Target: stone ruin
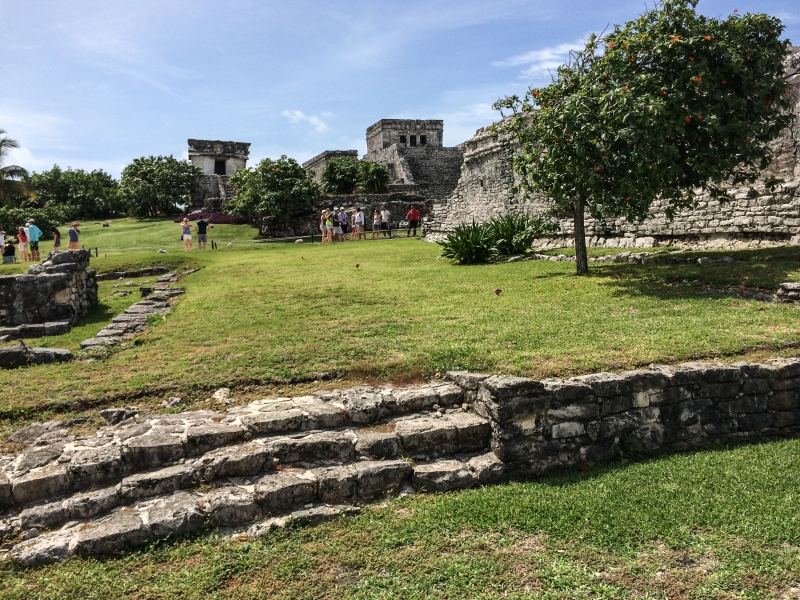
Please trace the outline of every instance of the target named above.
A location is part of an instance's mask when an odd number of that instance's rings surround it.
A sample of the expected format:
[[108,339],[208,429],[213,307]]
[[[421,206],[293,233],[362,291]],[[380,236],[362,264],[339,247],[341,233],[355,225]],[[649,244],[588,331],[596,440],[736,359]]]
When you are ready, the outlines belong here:
[[188,139],[189,159],[192,164],[200,168],[204,173],[197,178],[195,191],[192,196],[189,211],[208,209],[213,210],[221,210],[227,200],[235,195],[233,190],[229,183],[230,176],[240,169],[245,168],[249,155],[250,143],[225,141]]
[[322,175],[329,162],[335,158],[348,157],[358,159],[358,150],[327,150],[307,161],[302,164],[302,167],[312,175],[314,181],[320,185],[322,182]]
[[68,332],[77,319],[89,313],[98,304],[98,291],[95,270],[88,270],[91,253],[87,250],[69,250],[57,253],[50,253],[42,263],[28,266],[28,274],[0,276],[0,339],[11,339],[57,335]]
[[[749,199],[746,187],[730,188],[728,203],[700,196],[696,208],[678,212],[672,221],[665,216],[665,202],[653,202],[648,219],[642,222],[629,222],[623,218],[599,220],[586,217],[587,244],[591,246],[620,247],[685,246],[705,248],[726,247],[740,248],[766,246],[800,242],[800,146],[800,118],[774,142],[774,158],[767,172],[786,181],[775,193],[760,188],[758,197]],[[431,241],[440,240],[457,225],[473,221],[482,222],[509,212],[534,213],[547,209],[549,205],[546,197],[536,196],[526,199],[514,189],[519,182],[511,164],[518,146],[507,134],[499,133],[494,127],[486,127],[478,130],[473,138],[462,144],[464,158],[458,182],[453,191],[445,200],[436,202],[431,214],[424,224],[425,238]],[[800,116],[800,47],[789,48],[786,63],[786,73],[795,115]],[[560,221],[561,233],[553,238],[540,240],[537,245],[541,247],[563,247],[572,245],[572,218],[564,218]]]
[[[698,447],[717,439],[796,434],[800,429],[800,359],[775,359],[765,363],[651,365],[649,369],[542,380],[461,372],[448,373],[448,380],[405,388],[366,387],[321,392],[298,398],[271,398],[225,409],[146,415],[131,407],[103,410],[106,426],[76,433],[68,422],[33,423],[9,437],[24,448],[21,452],[0,456],[0,548],[24,566],[59,561],[73,555],[99,555],[143,546],[155,540],[197,532],[207,526],[255,538],[286,524],[312,524],[359,511],[364,504],[394,494],[459,490],[495,482],[505,473],[541,474],[553,469],[604,460],[617,454]],[[214,398],[228,403],[230,394],[219,389]]]

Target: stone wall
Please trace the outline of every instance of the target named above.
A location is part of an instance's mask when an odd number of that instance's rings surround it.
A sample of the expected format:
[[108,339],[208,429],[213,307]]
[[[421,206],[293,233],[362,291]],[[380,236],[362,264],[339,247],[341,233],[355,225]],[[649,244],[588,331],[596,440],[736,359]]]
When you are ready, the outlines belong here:
[[87,250],[69,250],[58,253],[51,253],[43,263],[30,266],[28,274],[0,276],[0,326],[17,326],[27,324],[41,324],[49,322],[66,321],[73,323],[81,316],[85,315],[98,304],[97,287],[94,270],[88,270],[91,253]]
[[765,364],[739,363],[730,365],[698,363],[688,363],[678,366],[652,365],[649,370],[630,371],[619,374],[601,373],[563,379],[534,380],[525,378],[454,373],[450,376],[465,390],[477,414],[491,421],[492,428],[492,450],[506,465],[537,473],[556,467],[601,460],[610,456],[619,449],[626,453],[651,451],[667,447],[683,448],[700,445],[716,438],[795,433],[800,429],[800,359],[774,359]]
[[221,210],[226,202],[235,195],[233,188],[229,184],[230,175],[211,175],[201,175],[195,178],[195,189],[192,194],[191,201],[188,212],[199,210],[208,209]]
[[322,210],[328,208],[344,206],[349,215],[357,206],[363,209],[365,217],[365,231],[372,231],[372,219],[374,210],[380,211],[382,205],[386,205],[392,216],[393,230],[408,224],[404,218],[412,205],[418,209],[423,217],[429,213],[433,203],[425,198],[415,195],[399,193],[389,194],[369,194],[329,195],[323,196],[312,211],[294,215],[289,220],[267,219],[262,225],[261,234],[266,237],[274,238],[307,236],[312,233],[316,236],[320,235],[319,223]]
[[[428,146],[441,147],[443,143],[443,120],[397,119],[383,119],[366,129],[366,137],[368,153],[375,152],[395,144],[408,147],[417,146]],[[424,143],[421,139],[424,135]]]
[[[800,234],[800,147],[800,118],[787,130],[774,143],[775,155],[767,172],[786,181],[774,194],[762,189],[757,198],[748,198],[747,188],[730,188],[728,202],[720,202],[701,195],[694,210],[681,210],[671,222],[665,215],[663,200],[653,203],[648,218],[642,222],[628,222],[625,218],[600,220],[586,218],[587,243],[596,246],[635,246],[637,238],[650,238],[647,243],[679,245],[686,243],[706,243],[723,245],[744,246],[787,242]],[[487,127],[478,130],[473,138],[464,144],[464,165],[456,188],[446,200],[436,205],[430,219],[425,224],[426,239],[438,240],[459,224],[476,220],[480,223],[505,212],[538,212],[546,208],[548,203],[545,197],[525,198],[511,191],[517,180],[511,162],[518,146],[510,138]],[[793,112],[800,117],[800,47],[791,50],[786,62]],[[561,224],[562,233],[551,245],[571,245],[572,219],[562,219]]]
[[421,147],[406,147],[394,144],[389,147],[367,153],[363,159],[387,165],[390,177],[390,191],[414,193],[436,202],[442,202],[450,196],[458,184],[464,157],[462,146],[448,147],[427,146]]

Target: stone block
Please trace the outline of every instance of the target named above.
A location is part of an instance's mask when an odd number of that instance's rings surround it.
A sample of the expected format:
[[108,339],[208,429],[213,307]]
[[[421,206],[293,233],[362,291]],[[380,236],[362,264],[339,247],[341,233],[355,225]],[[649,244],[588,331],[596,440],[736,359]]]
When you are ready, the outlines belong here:
[[0,509],[12,505],[12,486],[10,481],[4,471],[0,467]]
[[600,408],[597,403],[585,404],[569,404],[556,408],[550,408],[546,413],[547,417],[552,420],[596,419],[599,416]]
[[443,384],[434,385],[433,388],[438,400],[438,404],[443,407],[447,407],[455,405],[461,405],[464,400],[464,391],[459,386],[452,383],[441,383]]
[[394,398],[384,396],[379,393],[375,393],[374,389],[363,386],[340,392],[338,398],[330,404],[344,411],[347,417],[351,422],[359,424],[366,424],[375,422],[389,414],[389,406],[394,404]]
[[213,523],[220,526],[235,526],[250,522],[258,518],[261,513],[261,509],[253,494],[242,488],[234,486],[227,486],[218,488],[209,493],[203,501],[202,506],[204,510],[209,516]]
[[69,520],[88,519],[107,512],[118,506],[122,503],[122,499],[118,492],[117,487],[110,487],[71,496],[64,501],[68,514]]
[[38,446],[26,448],[19,456],[16,463],[16,473],[22,473],[35,468],[42,467],[52,462],[61,456],[64,448],[64,444],[60,442],[59,443],[49,444],[45,446]]
[[478,373],[473,373],[466,371],[449,371],[445,376],[463,390],[476,391],[481,382],[490,377],[490,375]]
[[553,438],[567,438],[585,435],[586,431],[584,426],[582,423],[574,422],[562,422],[564,423],[559,423],[553,426],[551,434]]
[[768,365],[776,369],[775,379],[787,379],[800,378],[800,359],[796,358],[777,358],[766,361]]
[[123,446],[123,454],[125,461],[136,470],[146,468],[158,466],[184,458],[186,454],[184,445],[179,437],[170,433],[153,429],[146,434],[131,438],[126,440]]
[[504,470],[504,463],[492,452],[491,452],[471,458],[467,462],[467,466],[475,475],[479,483],[483,485],[496,482],[502,477]]
[[760,413],[751,413],[740,416],[737,418],[738,424],[738,430],[742,432],[756,432],[766,428],[772,427],[775,419],[771,413],[764,412]]
[[330,404],[321,402],[315,402],[298,406],[304,413],[303,417],[302,428],[306,430],[335,428],[344,426],[350,423],[342,410]]
[[127,465],[123,462],[121,448],[113,443],[104,446],[82,450],[75,453],[70,460],[69,469],[74,488],[78,489],[97,486],[106,482],[120,480],[127,472]]
[[393,411],[398,414],[404,414],[414,412],[418,412],[424,409],[428,409],[439,403],[440,399],[432,387],[427,386],[423,387],[402,390],[394,390],[392,394],[394,400]]
[[55,463],[28,472],[21,476],[12,479],[12,496],[15,503],[21,505],[40,500],[59,496],[64,494],[71,488],[71,482],[66,465]]
[[149,529],[138,514],[122,510],[94,522],[89,522],[74,529],[76,538],[75,549],[76,553],[87,556],[91,555],[108,554],[128,548],[133,548],[143,545],[149,541],[151,537]]
[[401,460],[387,460],[385,461],[362,461],[354,464],[354,468],[357,474],[357,486],[358,496],[363,499],[375,498],[393,490],[400,486],[411,474],[412,468],[410,464]]
[[395,433],[390,433],[371,431],[357,430],[356,454],[373,459],[398,458],[401,453],[401,449],[398,437]]
[[68,520],[68,511],[63,501],[55,501],[28,507],[21,511],[18,517],[21,529],[25,530],[33,528],[40,530],[47,529],[60,524]]
[[14,561],[25,567],[31,567],[63,561],[71,554],[75,543],[73,532],[68,530],[54,532],[19,543],[12,548],[11,555]]
[[154,536],[160,537],[185,535],[198,530],[204,525],[205,516],[198,506],[197,498],[188,493],[178,492],[170,496],[158,500],[147,509],[148,522],[150,530]]
[[317,481],[317,497],[319,501],[331,504],[340,504],[351,500],[356,494],[357,473],[352,466],[339,466],[326,468],[315,469],[313,473]]
[[123,479],[121,483],[120,494],[123,498],[133,499],[147,497],[190,487],[197,482],[198,476],[192,464],[183,464],[143,473],[138,473]]
[[458,440],[457,428],[454,424],[444,418],[424,417],[416,417],[397,421],[395,431],[399,439],[404,452],[411,455],[417,455],[431,453],[442,455],[451,453],[456,451]]
[[689,362],[680,364],[680,367],[694,371],[700,379],[694,383],[702,383],[706,384],[715,383],[737,383],[740,381],[742,374],[740,369],[732,365],[692,362]]
[[263,477],[256,483],[254,492],[256,501],[262,506],[265,513],[272,515],[280,513],[305,504],[313,502],[315,494],[315,482],[292,473],[286,472],[277,472]]
[[235,443],[242,439],[246,431],[243,427],[236,425],[217,423],[190,427],[186,430],[187,448],[189,455],[194,456],[202,454],[218,447]]
[[352,437],[340,432],[318,432],[300,437],[284,438],[271,442],[270,446],[274,457],[284,464],[301,463],[318,463],[322,461],[336,461],[341,462],[353,459],[355,455],[354,441]]
[[661,407],[661,412],[664,424],[669,429],[674,428],[687,427],[699,422],[698,413],[707,408],[711,405],[711,401],[707,399],[701,399],[697,400],[691,400]]
[[489,421],[473,413],[461,412],[447,413],[444,418],[450,423],[456,427],[457,436],[457,443],[459,451],[465,452],[483,449],[488,446],[491,435],[491,427]]
[[297,409],[291,409],[290,410],[263,412],[258,412],[242,415],[240,418],[241,423],[252,433],[257,435],[295,431],[300,429],[303,419],[303,412]]
[[416,465],[413,470],[412,483],[419,490],[432,493],[472,488],[477,484],[478,480],[475,474],[461,461],[453,460],[446,460],[428,464]]
[[798,395],[795,391],[785,391],[777,392],[772,395],[767,397],[766,406],[769,409],[775,411],[790,411],[795,409],[800,403],[798,400]]
[[257,442],[249,442],[242,445],[219,449],[211,452],[197,459],[194,463],[194,469],[198,474],[200,481],[209,482],[224,477],[245,477],[259,474],[265,470],[269,461],[272,457],[271,449]]
[[541,396],[544,391],[544,386],[542,382],[531,379],[518,377],[498,376],[492,376],[487,378],[480,383],[480,387],[488,391],[495,402],[518,397],[533,396]]

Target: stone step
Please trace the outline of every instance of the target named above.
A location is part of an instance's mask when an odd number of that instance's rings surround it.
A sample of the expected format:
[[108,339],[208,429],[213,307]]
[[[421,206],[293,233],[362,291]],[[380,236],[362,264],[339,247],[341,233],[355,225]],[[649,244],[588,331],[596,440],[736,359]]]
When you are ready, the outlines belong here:
[[[13,545],[10,554],[16,562],[28,566],[59,561],[73,555],[98,555],[139,547],[156,539],[193,533],[208,525],[226,528],[239,528],[265,518],[248,529],[247,534],[257,538],[274,527],[293,523],[312,525],[345,514],[353,514],[360,509],[352,503],[361,504],[403,489],[436,492],[464,489],[493,481],[502,474],[502,464],[492,453],[417,465],[402,460],[361,461],[335,466],[274,471],[260,477],[231,479],[211,489],[172,492],[140,502],[132,502],[122,507],[106,505],[106,515],[76,521],[81,514],[75,506],[62,508],[70,520],[61,529],[38,535],[37,531],[27,530],[31,538]],[[37,523],[44,528],[54,525],[41,520]]]
[[[210,484],[226,478],[259,476],[274,470],[294,466],[335,469],[354,460],[396,459],[405,456],[424,460],[487,449],[491,431],[487,421],[471,413],[453,412],[435,417],[423,415],[402,418],[388,424],[385,428],[397,430],[377,432],[369,429],[349,429],[270,436],[216,449],[208,449],[221,442],[231,443],[239,441],[242,430],[235,426],[226,426],[222,431],[203,426],[188,437],[189,444],[175,444],[174,439],[164,439],[160,447],[146,441],[133,446],[104,447],[76,457],[65,467],[57,463],[34,469],[22,477],[10,480],[11,496],[24,509],[3,515],[4,527],[23,530],[35,527],[52,527],[72,519],[76,513],[94,517],[109,508],[134,500]],[[51,446],[37,447],[20,459],[17,466],[35,465],[51,459],[59,450]],[[178,463],[145,471],[131,472],[132,467],[153,464],[155,457],[169,459]],[[96,492],[70,494],[71,490],[104,485],[109,486]],[[205,451],[196,458],[191,458],[192,448]],[[34,505],[37,500],[54,498]]]
[[[394,458],[401,454],[418,457],[436,456],[486,447],[490,433],[488,421],[461,408],[441,410],[445,402],[454,407],[463,397],[459,388],[451,383],[403,389],[381,388],[360,388],[342,393],[326,393],[315,396],[263,400],[225,411],[190,411],[171,415],[133,416],[120,423],[98,429],[94,435],[71,436],[67,427],[49,429],[40,436],[25,438],[29,447],[17,455],[0,456],[0,506],[23,507],[27,504],[121,481],[123,477],[154,468],[172,466],[179,461],[201,456],[218,448],[264,437],[260,443],[269,443],[271,455],[284,462],[317,462],[321,457],[330,456],[345,460],[356,455],[375,458]],[[315,430],[338,430],[376,424],[380,426],[346,434],[305,436],[299,432]],[[411,416],[403,414],[420,410],[428,412]]]

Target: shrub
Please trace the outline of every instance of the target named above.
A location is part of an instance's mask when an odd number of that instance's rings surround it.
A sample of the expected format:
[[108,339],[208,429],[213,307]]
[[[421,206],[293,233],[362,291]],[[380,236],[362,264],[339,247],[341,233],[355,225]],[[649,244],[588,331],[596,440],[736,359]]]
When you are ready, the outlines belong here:
[[388,191],[389,175],[388,169],[384,164],[370,161],[361,161],[359,167],[359,181],[356,187],[356,191],[364,193],[384,193]]
[[160,214],[174,214],[179,212],[178,205],[186,202],[194,185],[196,176],[203,173],[200,169],[185,160],[178,160],[171,156],[151,156],[134,159],[123,171],[119,189],[120,195],[127,205],[130,214],[141,217],[151,217]]
[[490,225],[486,223],[477,224],[474,220],[471,224],[463,224],[458,226],[446,236],[445,241],[437,243],[442,247],[442,256],[460,264],[478,264],[487,262],[497,256],[497,251],[495,247]]
[[4,229],[8,235],[16,235],[18,228],[26,223],[28,219],[33,218],[37,227],[44,232],[44,237],[48,239],[51,226],[56,226],[69,220],[69,216],[62,210],[56,207],[34,208],[24,208],[0,207],[0,229]]
[[331,159],[326,166],[322,175],[322,187],[325,192],[339,194],[352,194],[360,179],[361,167],[360,162],[357,158],[346,156]]
[[501,255],[508,255],[525,253],[531,246],[535,238],[555,232],[559,228],[549,213],[541,213],[536,215],[520,214],[509,214],[493,218],[488,225],[492,234],[494,246]]

